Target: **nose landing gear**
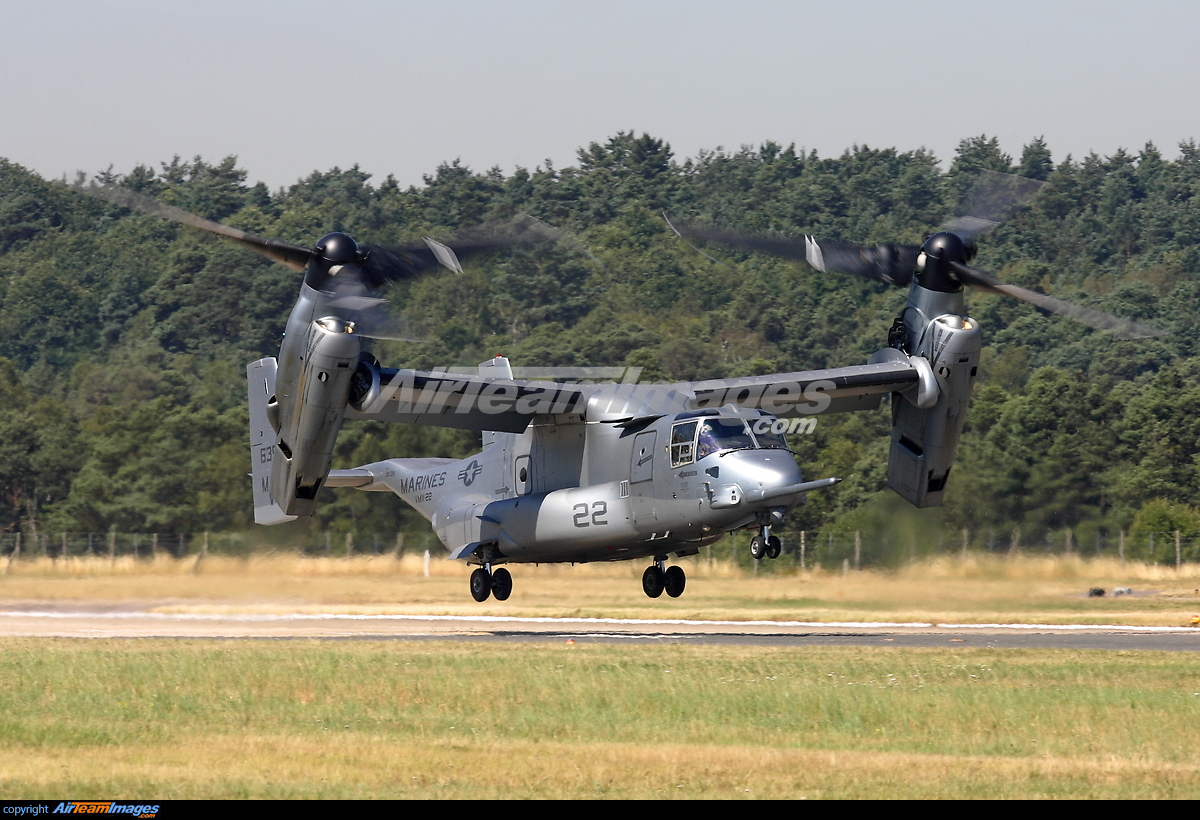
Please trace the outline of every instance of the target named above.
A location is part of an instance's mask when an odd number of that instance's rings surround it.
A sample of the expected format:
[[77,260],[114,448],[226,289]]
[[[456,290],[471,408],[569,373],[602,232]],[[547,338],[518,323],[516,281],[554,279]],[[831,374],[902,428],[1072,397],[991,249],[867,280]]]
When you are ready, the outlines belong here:
[[657,598],[665,591],[671,598],[676,598],[683,594],[686,584],[686,576],[683,569],[678,566],[664,567],[667,556],[656,556],[655,563],[646,569],[642,578],[643,591],[651,598]]
[[475,601],[483,602],[492,594],[498,601],[505,601],[510,597],[513,584],[512,577],[508,570],[502,567],[491,572],[491,565],[487,564],[474,570],[470,577],[470,586],[471,594]]
[[755,536],[751,541],[750,548],[752,557],[757,560],[767,557],[773,559],[779,557],[783,548],[779,538],[770,534],[770,528],[765,526],[760,529],[760,534]]

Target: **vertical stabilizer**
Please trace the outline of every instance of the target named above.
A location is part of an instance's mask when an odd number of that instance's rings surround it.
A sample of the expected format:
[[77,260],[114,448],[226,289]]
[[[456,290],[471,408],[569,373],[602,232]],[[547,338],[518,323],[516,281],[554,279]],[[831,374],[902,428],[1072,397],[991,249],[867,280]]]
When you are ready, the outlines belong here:
[[505,379],[513,379],[513,375],[509,360],[505,357],[499,355],[484,362],[479,365],[479,375],[483,377]]
[[277,435],[268,412],[268,403],[275,394],[276,359],[272,357],[252,362],[247,366],[251,471],[253,486],[255,523],[269,525],[295,520],[296,516],[286,514],[273,500],[270,493],[270,480],[273,457]]

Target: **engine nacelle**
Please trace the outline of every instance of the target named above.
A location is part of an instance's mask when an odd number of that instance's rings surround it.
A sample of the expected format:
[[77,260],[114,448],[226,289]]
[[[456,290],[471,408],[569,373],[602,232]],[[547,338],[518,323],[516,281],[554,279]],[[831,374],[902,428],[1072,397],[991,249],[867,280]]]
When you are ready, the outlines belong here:
[[[918,508],[941,505],[970,401],[973,382],[977,372],[982,340],[978,323],[958,312],[944,313],[927,318],[926,308],[934,307],[934,298],[916,307],[911,299],[904,318],[911,360],[922,374],[921,382],[900,396],[893,396],[893,422],[888,469],[888,486]],[[957,295],[961,312],[961,294],[936,294],[941,299]],[[936,402],[929,381],[930,372],[936,384]]]
[[353,324],[334,317],[326,317],[311,322],[302,353],[297,360],[295,373],[281,372],[277,384],[278,418],[278,437],[273,459],[270,486],[272,499],[287,515],[308,516],[315,512],[317,494],[329,471],[333,448],[344,418],[352,380],[361,352],[360,338],[353,333]]

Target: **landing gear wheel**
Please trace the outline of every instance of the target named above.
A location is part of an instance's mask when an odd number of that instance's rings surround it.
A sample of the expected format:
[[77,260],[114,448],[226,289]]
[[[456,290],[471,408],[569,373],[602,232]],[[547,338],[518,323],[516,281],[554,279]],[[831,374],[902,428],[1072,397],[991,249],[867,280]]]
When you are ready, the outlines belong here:
[[766,554],[768,549],[766,539],[759,535],[752,538],[750,545],[751,554],[754,559],[759,560],[763,558]]
[[643,589],[646,595],[652,598],[659,598],[664,590],[665,582],[664,575],[657,565],[652,565],[646,569],[642,577],[642,581]]
[[666,593],[673,598],[678,598],[684,591],[686,583],[686,577],[682,568],[678,566],[671,566],[664,572],[664,584]]
[[772,534],[767,540],[767,556],[772,559],[778,558],[781,553],[782,547],[780,539]]
[[492,573],[491,580],[492,593],[497,600],[504,601],[508,599],[512,591],[513,581],[511,575],[507,569],[503,568],[499,568]]
[[473,571],[470,577],[470,587],[472,596],[476,602],[483,602],[490,596],[492,589],[492,578],[485,568],[480,567]]

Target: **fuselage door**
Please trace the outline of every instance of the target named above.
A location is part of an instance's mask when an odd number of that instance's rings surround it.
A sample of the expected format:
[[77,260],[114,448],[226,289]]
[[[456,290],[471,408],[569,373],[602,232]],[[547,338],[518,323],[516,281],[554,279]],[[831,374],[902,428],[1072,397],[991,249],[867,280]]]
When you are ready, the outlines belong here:
[[530,455],[523,455],[514,458],[514,485],[518,496],[528,495],[532,487],[532,474],[531,459]]
[[634,439],[630,473],[630,481],[634,483],[651,480],[653,476],[653,465],[655,453],[656,431],[652,430],[637,434]]

